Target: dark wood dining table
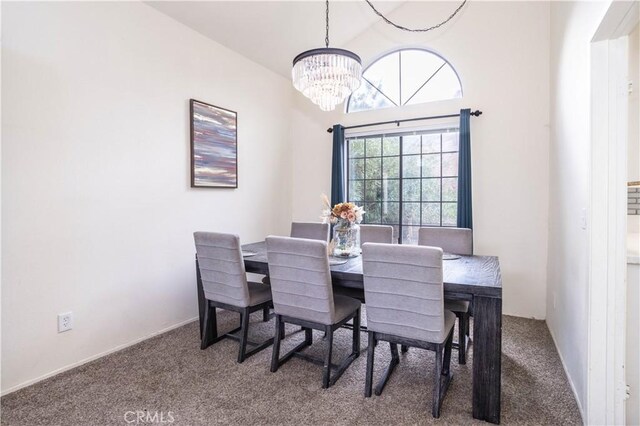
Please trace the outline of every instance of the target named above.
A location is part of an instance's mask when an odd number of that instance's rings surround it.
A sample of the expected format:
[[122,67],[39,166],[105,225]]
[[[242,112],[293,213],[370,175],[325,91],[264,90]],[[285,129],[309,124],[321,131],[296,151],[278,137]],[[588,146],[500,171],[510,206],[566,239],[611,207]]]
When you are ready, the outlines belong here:
[[[474,418],[498,424],[500,420],[501,396],[501,344],[502,322],[502,284],[499,260],[494,256],[460,256],[458,259],[443,260],[444,296],[449,299],[467,300],[472,302],[473,312],[472,413]],[[333,286],[343,294],[348,294],[365,302],[364,297],[362,262],[362,257],[348,258],[346,263],[331,266],[331,271]],[[246,272],[268,275],[268,265],[265,241],[241,246],[243,251],[256,253],[244,258]],[[200,325],[202,330],[205,302],[202,284],[197,273],[198,300],[200,312]]]

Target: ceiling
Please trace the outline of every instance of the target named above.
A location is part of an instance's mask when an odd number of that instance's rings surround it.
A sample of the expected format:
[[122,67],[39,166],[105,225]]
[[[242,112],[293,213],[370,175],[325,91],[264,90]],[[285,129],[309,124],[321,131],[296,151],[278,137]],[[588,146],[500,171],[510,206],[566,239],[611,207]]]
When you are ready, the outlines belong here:
[[[198,32],[285,77],[290,78],[293,58],[303,51],[324,46],[325,32],[325,3],[321,1],[212,1],[208,2],[188,1],[148,1],[147,4]],[[381,19],[368,6],[365,1],[335,1],[330,4],[330,47],[341,47]],[[376,7],[383,13],[389,13],[404,3],[404,1],[381,2],[376,2]]]

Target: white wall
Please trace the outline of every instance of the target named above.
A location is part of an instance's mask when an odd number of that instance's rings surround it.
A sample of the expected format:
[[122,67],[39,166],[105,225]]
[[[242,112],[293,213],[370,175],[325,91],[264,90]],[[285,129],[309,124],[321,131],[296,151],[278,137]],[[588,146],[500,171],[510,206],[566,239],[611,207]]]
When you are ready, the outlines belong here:
[[547,323],[555,341],[582,411],[586,412],[587,347],[588,307],[588,232],[580,226],[581,209],[588,209],[589,190],[590,138],[590,42],[608,7],[608,2],[551,2],[551,138],[549,156],[550,190],[549,197],[548,286],[547,295]]
[[[470,2],[445,29],[426,34],[411,34],[394,29],[383,23],[378,24],[344,46],[359,54],[366,66],[382,53],[401,46],[421,46],[437,51],[450,61],[461,77],[464,93],[464,99],[345,115],[340,111],[324,114],[298,93],[295,102],[297,108],[292,121],[293,143],[293,219],[312,220],[317,218],[320,210],[319,194],[330,192],[331,136],[324,130],[337,122],[346,125],[404,118],[454,113],[465,107],[482,110],[485,115],[471,120],[475,248],[477,253],[499,255],[503,276],[504,313],[526,317],[545,318],[548,218],[549,24],[549,4],[545,2]],[[409,26],[423,26],[451,12],[452,2],[409,2],[389,14],[390,18]]]
[[[633,90],[629,97],[628,124],[629,128],[628,139],[628,181],[640,181],[640,25],[636,25],[635,29],[629,35],[629,79],[632,83]],[[628,232],[633,233],[640,233],[640,215],[627,215]]]
[[[142,3],[2,3],[2,17],[2,388],[4,392],[47,374],[197,316],[192,233],[196,230],[220,230],[238,232],[244,241],[258,240],[273,232],[287,232],[291,213],[289,124],[291,101],[290,82],[191,30]],[[239,190],[189,189],[189,97],[238,111]],[[74,330],[58,335],[55,316],[65,311],[75,312]]]

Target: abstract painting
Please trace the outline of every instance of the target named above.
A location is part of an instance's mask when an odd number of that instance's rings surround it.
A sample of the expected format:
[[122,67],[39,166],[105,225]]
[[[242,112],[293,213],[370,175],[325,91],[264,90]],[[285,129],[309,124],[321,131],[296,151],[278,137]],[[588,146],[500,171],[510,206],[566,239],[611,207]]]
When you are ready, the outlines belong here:
[[237,188],[237,113],[232,111],[191,99],[190,103],[191,121],[191,187],[228,188]]

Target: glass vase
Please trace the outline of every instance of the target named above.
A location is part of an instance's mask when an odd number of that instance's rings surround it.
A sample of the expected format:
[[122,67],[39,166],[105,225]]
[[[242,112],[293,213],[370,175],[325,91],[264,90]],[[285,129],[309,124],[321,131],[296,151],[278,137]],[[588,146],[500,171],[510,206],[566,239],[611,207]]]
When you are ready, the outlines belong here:
[[360,245],[360,227],[356,224],[352,224],[348,226],[335,226],[333,232],[333,246],[334,244],[333,256],[338,257],[355,257],[361,254]]

